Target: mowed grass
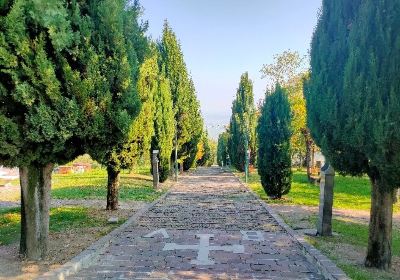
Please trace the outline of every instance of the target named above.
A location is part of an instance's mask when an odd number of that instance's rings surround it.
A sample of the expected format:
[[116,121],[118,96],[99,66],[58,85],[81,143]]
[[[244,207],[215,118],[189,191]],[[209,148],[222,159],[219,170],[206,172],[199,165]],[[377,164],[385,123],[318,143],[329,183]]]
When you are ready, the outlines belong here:
[[[93,215],[91,211],[95,211],[95,210],[79,206],[66,206],[64,207],[52,208],[50,211],[50,232],[61,232],[72,229],[81,228],[98,227],[107,228],[111,226],[107,222],[106,217],[102,218],[97,215]],[[19,206],[18,208],[4,209],[0,210],[0,245],[6,245],[18,241],[20,234],[20,223],[21,219]],[[119,224],[123,222],[124,221],[120,221]]]
[[[301,205],[312,206],[319,206],[319,186],[308,182],[306,172],[302,171],[293,171],[291,191],[280,200],[273,200],[268,197],[262,187],[258,173],[256,171],[249,174],[248,186],[263,199],[271,203],[277,203]],[[338,174],[335,176],[334,199],[334,203],[333,207],[337,209],[366,210],[370,210],[370,196],[371,188],[369,179],[365,176],[361,177],[357,177],[343,176]],[[400,212],[400,201],[394,205],[394,212]],[[239,173],[240,178],[244,181],[244,174]]]
[[[105,169],[98,168],[84,173],[64,174],[53,174],[52,179],[52,185],[51,196],[55,199],[105,199],[107,192],[107,173]],[[146,166],[135,168],[132,173],[122,172],[120,176],[120,181],[119,198],[123,201],[129,200],[144,201],[153,201],[163,193],[152,188],[152,178],[150,175],[148,166]],[[20,200],[19,187],[15,187],[15,192],[8,191],[0,195],[0,201],[16,201]]]
[[[59,199],[104,199],[107,194],[107,190],[106,186],[107,182],[107,172],[103,169],[97,169],[81,174],[65,174],[67,175],[55,174],[53,177],[52,194],[52,198]],[[124,200],[153,201],[160,196],[161,192],[154,190],[152,183],[152,179],[149,175],[139,174],[133,174],[123,173],[120,177],[119,199]]]

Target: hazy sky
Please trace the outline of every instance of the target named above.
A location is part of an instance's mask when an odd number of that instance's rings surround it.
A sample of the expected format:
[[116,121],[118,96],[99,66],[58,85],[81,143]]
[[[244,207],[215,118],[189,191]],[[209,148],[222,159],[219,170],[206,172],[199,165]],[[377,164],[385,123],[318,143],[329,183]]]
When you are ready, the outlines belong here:
[[166,18],[180,41],[186,63],[194,81],[204,118],[209,131],[214,138],[223,130],[222,125],[228,124],[231,111],[231,105],[237,89],[241,74],[247,70],[254,83],[255,102],[264,96],[266,81],[261,79],[260,69],[264,63],[271,63],[274,55],[289,49],[298,51],[302,54],[308,53],[313,30],[317,22],[317,14],[323,0],[249,0],[245,1],[233,0],[140,0],[145,10],[143,17],[149,21],[149,34],[154,39],[158,39],[162,32],[163,22]]

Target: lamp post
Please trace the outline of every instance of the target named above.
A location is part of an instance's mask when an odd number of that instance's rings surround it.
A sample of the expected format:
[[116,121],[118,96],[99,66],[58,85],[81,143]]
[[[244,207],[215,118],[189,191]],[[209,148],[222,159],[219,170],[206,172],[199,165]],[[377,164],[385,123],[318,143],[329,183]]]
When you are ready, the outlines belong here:
[[249,148],[249,119],[246,113],[245,113],[244,117],[245,125],[245,141],[244,145],[245,159],[245,180],[246,184],[248,182],[249,170],[249,155],[250,157]]
[[153,172],[153,186],[157,191],[159,184],[159,174],[158,165],[159,161],[157,155],[158,157],[159,151],[160,150],[153,150],[152,156]]
[[178,180],[178,170],[177,153],[177,132],[178,134],[177,129],[177,123],[175,120],[175,142],[174,140],[175,144],[175,159],[174,164],[175,182],[179,181]]

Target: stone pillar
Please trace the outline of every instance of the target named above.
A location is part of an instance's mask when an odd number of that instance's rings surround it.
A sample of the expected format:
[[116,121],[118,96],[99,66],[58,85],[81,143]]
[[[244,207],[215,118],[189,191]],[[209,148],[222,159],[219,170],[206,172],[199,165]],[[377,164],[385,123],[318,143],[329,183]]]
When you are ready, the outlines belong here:
[[320,191],[319,214],[317,228],[317,235],[324,236],[332,236],[332,216],[333,196],[334,180],[335,172],[333,168],[329,163],[325,163],[325,165],[321,168]]
[[158,189],[159,182],[159,178],[158,161],[159,163],[158,158],[157,156],[159,152],[159,150],[153,150],[152,157],[152,161],[153,179],[153,185],[154,189]]

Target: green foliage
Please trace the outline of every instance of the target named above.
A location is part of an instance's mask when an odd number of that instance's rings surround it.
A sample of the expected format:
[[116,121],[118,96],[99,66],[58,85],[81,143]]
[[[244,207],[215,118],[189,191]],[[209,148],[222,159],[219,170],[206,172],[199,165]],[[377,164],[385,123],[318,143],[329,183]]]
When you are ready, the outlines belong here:
[[164,182],[168,177],[170,170],[170,162],[171,152],[173,148],[173,141],[175,133],[174,113],[173,108],[173,102],[170,87],[170,83],[162,73],[161,76],[157,78],[157,90],[154,97],[155,114],[154,119],[154,136],[152,137],[151,148],[153,150],[159,150],[159,166],[160,182]]
[[[159,47],[161,58],[161,64],[165,72],[166,77],[169,81],[173,101],[175,120],[177,124],[178,146],[178,158],[185,170],[189,169],[195,162],[197,150],[197,146],[200,141],[203,130],[203,120],[200,111],[200,105],[197,99],[194,84],[188,73],[181,49],[175,34],[169,26],[167,22],[165,22],[161,41]],[[172,155],[174,159],[174,153],[171,149]]]
[[229,164],[228,161],[228,145],[229,133],[228,131],[224,131],[226,132],[221,133],[218,138],[217,151],[217,164],[220,166],[225,166]]
[[[243,171],[245,167],[245,162],[246,150],[250,148],[250,163],[255,165],[256,159],[256,113],[254,104],[253,87],[252,81],[248,78],[248,74],[246,71],[241,77],[235,100],[233,102],[232,109],[232,113],[229,130],[230,134],[228,147],[231,163],[239,170]],[[248,145],[246,148],[246,142]]]
[[[124,144],[129,147],[130,143],[137,139],[129,139],[128,136],[136,136],[129,133],[133,121],[138,114],[141,107],[140,97],[137,91],[137,83],[139,71],[139,61],[136,53],[142,45],[137,46],[138,38],[144,37],[144,30],[140,26],[138,22],[139,8],[138,4],[132,6],[125,0],[111,1],[113,0],[104,0],[100,2],[89,2],[88,9],[92,20],[91,24],[100,32],[91,34],[93,39],[94,48],[99,55],[99,63],[104,66],[99,69],[104,76],[104,91],[109,92],[112,97],[114,106],[113,111],[110,111],[108,122],[104,123],[105,127],[102,127],[102,138],[90,147],[90,154],[98,161],[117,171],[124,167],[131,167],[132,159],[136,155],[125,150]],[[123,106],[127,106],[130,110],[126,111]],[[130,98],[121,99],[124,95]]]
[[291,118],[290,105],[286,91],[278,84],[273,92],[267,93],[261,112],[257,129],[258,137],[258,172],[261,178],[261,182],[264,189],[268,196],[275,198],[280,198],[289,192],[291,185],[291,154],[290,156]]
[[[324,1],[320,19],[312,41],[311,62],[312,71],[310,81],[306,86],[307,98],[308,120],[312,134],[329,162],[340,172],[353,175],[368,174],[372,182],[374,200],[371,204],[371,218],[369,243],[365,265],[385,269],[391,266],[391,251],[392,199],[400,178],[400,132],[397,128],[400,123],[400,101],[399,97],[400,89],[399,69],[400,59],[400,35],[397,31],[400,27],[400,2],[396,0],[343,1]],[[379,197],[386,197],[384,201]]]
[[139,101],[134,89],[134,82],[137,69],[137,60],[127,29],[124,29],[124,21],[128,21],[130,10],[126,5],[126,1],[106,1],[73,2],[65,6],[63,1],[14,1],[13,5],[9,2],[3,2],[0,29],[0,104],[0,144],[2,148],[0,160],[4,165],[17,166],[33,164],[42,165],[52,162],[64,163],[88,150],[98,159],[103,157],[108,147],[120,142],[128,130],[132,117],[137,114]]
[[271,87],[277,83],[287,90],[292,114],[291,130],[292,128],[291,146],[292,158],[296,157],[301,161],[307,153],[307,140],[311,145],[314,142],[303,132],[308,132],[306,121],[307,114],[306,109],[305,98],[303,92],[303,80],[308,77],[308,72],[304,66],[305,58],[300,56],[299,52],[287,50],[282,53],[283,54],[274,55],[274,63],[264,65],[260,72],[263,74],[263,78],[267,78]]
[[[1,3],[0,28],[0,142],[1,149],[0,156],[1,165],[16,166],[34,164],[39,164],[43,165],[50,162],[57,162],[70,160],[80,152],[76,145],[70,145],[71,139],[83,133],[79,126],[82,112],[80,108],[82,104],[77,98],[71,88],[66,87],[67,83],[75,84],[84,82],[78,77],[72,77],[68,75],[74,64],[73,60],[77,58],[76,54],[80,49],[80,39],[74,31],[70,21],[70,13],[61,1],[7,1]],[[71,9],[76,8],[72,3]]]
[[[313,137],[327,159],[337,170],[352,175],[365,174],[368,170],[368,160],[365,154],[358,145],[354,145],[353,140],[346,124],[352,119],[349,115],[352,111],[345,110],[344,103],[350,101],[344,95],[344,74],[349,55],[349,32],[354,29],[354,22],[361,0],[347,1],[324,1],[322,13],[312,41],[311,64],[311,74],[309,82],[305,86],[305,90],[307,105],[307,121]],[[370,123],[364,129],[368,129],[374,123]],[[357,100],[350,100],[351,103],[356,104]]]
[[210,140],[208,137],[208,133],[209,132],[205,131],[202,136],[201,140],[198,145],[196,158],[196,162],[197,166],[211,166],[213,162],[213,156],[211,148]]
[[208,165],[209,166],[216,164],[217,156],[217,141],[213,140],[215,139],[208,138],[208,144],[210,148],[210,155],[207,166]]

